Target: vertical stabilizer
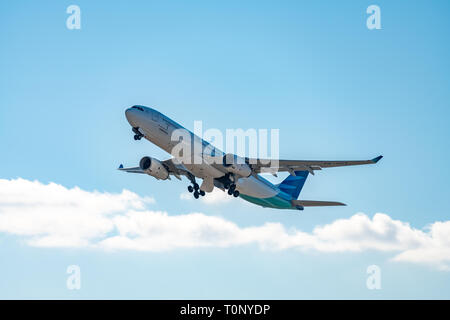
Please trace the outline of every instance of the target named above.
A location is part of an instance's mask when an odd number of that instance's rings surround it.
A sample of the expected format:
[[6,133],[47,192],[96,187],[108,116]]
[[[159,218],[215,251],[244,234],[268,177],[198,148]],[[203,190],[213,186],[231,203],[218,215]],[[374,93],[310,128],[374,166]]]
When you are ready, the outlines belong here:
[[278,186],[279,189],[284,192],[291,195],[294,199],[297,199],[306,181],[307,177],[309,173],[308,171],[295,171],[295,176],[291,175],[290,175],[280,184]]

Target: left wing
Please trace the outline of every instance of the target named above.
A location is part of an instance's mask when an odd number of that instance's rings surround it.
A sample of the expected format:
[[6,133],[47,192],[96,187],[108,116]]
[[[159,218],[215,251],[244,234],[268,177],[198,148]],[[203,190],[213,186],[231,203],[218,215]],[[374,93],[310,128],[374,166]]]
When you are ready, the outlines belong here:
[[286,171],[292,173],[296,171],[304,170],[308,171],[312,174],[314,174],[314,170],[320,170],[324,168],[347,166],[373,164],[377,163],[383,156],[381,155],[377,157],[370,160],[344,161],[338,161],[296,160],[280,160],[260,159],[247,159],[248,162],[252,169],[255,173],[268,172],[279,171],[277,172]]
[[[176,178],[181,180],[180,176],[183,175],[187,176],[191,180],[193,176],[192,174],[183,164],[175,162],[173,158],[161,162],[167,170],[168,171],[170,175],[174,175]],[[130,173],[135,173],[146,174],[146,172],[139,167],[134,167],[124,168],[122,164],[121,164],[117,170],[122,171]]]
[[123,164],[120,164],[119,168],[118,169],[119,171],[123,171],[131,173],[138,173],[145,174],[145,172],[139,167],[134,167],[124,168]]

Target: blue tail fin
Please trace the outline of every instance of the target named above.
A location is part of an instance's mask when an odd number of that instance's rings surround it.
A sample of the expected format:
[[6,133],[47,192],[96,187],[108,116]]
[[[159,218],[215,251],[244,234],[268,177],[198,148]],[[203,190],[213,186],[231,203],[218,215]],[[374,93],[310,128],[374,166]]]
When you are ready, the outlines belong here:
[[307,171],[295,171],[296,176],[289,175],[282,183],[278,185],[279,189],[284,192],[291,195],[294,199],[297,199],[304,185],[309,172]]

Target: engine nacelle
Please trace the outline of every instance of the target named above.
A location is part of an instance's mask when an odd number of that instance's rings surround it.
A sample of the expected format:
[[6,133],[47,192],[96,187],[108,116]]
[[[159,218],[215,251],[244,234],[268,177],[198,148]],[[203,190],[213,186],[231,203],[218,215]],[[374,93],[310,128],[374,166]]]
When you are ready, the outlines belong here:
[[147,174],[152,176],[159,180],[165,180],[169,178],[169,173],[162,163],[158,160],[157,159],[146,156],[141,159],[139,165],[140,169],[141,169],[147,173]]
[[223,158],[223,165],[225,169],[229,172],[239,176],[242,177],[248,177],[252,174],[252,170],[249,165],[244,161],[246,160],[242,158],[232,154],[226,154]]

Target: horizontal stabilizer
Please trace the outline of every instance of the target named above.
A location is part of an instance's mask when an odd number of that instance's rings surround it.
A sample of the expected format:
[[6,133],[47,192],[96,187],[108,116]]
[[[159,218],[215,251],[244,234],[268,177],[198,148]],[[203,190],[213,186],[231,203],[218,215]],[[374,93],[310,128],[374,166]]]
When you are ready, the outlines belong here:
[[324,201],[320,201],[302,200],[292,200],[292,203],[293,207],[310,207],[329,206],[346,206],[346,204],[340,202]]
[[124,168],[123,164],[120,164],[119,168],[117,169],[120,171],[122,171],[132,173],[138,173],[145,174],[145,171],[144,171],[139,167]]

